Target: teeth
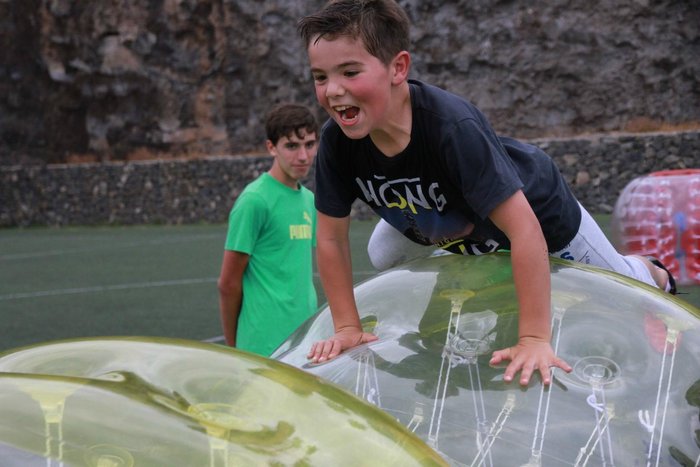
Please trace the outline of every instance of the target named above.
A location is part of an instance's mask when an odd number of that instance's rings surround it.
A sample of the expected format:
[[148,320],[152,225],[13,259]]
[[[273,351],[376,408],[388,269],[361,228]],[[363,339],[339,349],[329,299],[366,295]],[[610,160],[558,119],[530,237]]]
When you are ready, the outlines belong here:
[[352,107],[353,106],[345,105],[343,106],[337,106],[333,107],[335,111],[340,112],[342,112]]

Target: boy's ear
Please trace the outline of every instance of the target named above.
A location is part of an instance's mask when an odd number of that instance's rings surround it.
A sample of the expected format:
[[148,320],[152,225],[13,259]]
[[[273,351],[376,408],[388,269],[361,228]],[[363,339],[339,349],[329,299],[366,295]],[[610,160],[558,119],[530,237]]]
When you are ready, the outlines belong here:
[[408,51],[401,51],[396,55],[392,61],[391,65],[393,73],[392,80],[392,84],[396,85],[400,84],[405,81],[408,77],[410,66],[411,59]]
[[266,144],[266,148],[269,154],[273,156],[276,156],[276,147],[272,142],[271,140],[267,139],[265,143]]

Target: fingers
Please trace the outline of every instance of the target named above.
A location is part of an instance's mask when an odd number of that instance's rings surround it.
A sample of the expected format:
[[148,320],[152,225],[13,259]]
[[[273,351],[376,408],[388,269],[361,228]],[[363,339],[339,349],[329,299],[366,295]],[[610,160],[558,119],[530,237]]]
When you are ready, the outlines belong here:
[[524,386],[529,384],[533,374],[539,371],[544,385],[550,385],[553,377],[552,368],[555,367],[559,368],[566,372],[570,372],[572,369],[565,361],[548,352],[540,353],[542,352],[533,353],[525,352],[517,346],[501,350],[494,352],[489,363],[493,366],[509,359],[510,361],[505,370],[503,380],[508,383],[513,381],[517,373],[520,372],[519,384]]
[[327,340],[315,342],[307,355],[307,359],[309,359],[314,363],[320,363],[334,358],[341,353],[342,347],[340,341],[331,338]]
[[318,347],[320,343],[321,342],[316,342],[314,343],[313,343],[308,353],[307,354],[307,359],[312,359],[315,354],[317,346]]
[[554,366],[559,368],[563,370],[568,373],[572,371],[572,367],[565,361],[559,358],[556,358],[551,366]]
[[307,359],[311,360],[314,363],[320,363],[334,358],[340,354],[343,350],[354,347],[363,343],[368,343],[378,340],[377,336],[370,333],[358,332],[349,331],[344,331],[338,332],[332,337],[322,341],[318,341],[312,344],[311,348],[307,355]]
[[[529,383],[533,372],[534,374],[535,369],[534,365],[524,365],[520,370],[520,385],[525,387]],[[546,385],[549,384],[550,373],[549,372],[549,367],[544,368],[540,367],[540,373],[542,376],[542,384]],[[513,379],[517,370],[512,372],[509,381]]]
[[510,348],[507,349],[500,350],[494,352],[490,361],[489,360],[489,364],[493,366],[497,365],[506,360],[511,360],[510,352]]
[[504,382],[512,382],[517,372],[520,371],[520,375],[519,384],[524,386],[528,385],[536,369],[539,370],[542,378],[542,383],[548,386],[551,382],[551,371],[549,365],[537,365],[528,363],[524,364],[514,361],[507,366],[504,375]]

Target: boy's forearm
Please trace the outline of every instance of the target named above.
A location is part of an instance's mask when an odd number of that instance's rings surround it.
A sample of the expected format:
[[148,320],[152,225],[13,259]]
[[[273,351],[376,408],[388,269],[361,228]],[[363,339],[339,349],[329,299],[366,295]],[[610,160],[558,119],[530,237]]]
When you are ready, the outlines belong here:
[[519,338],[532,337],[549,342],[551,338],[551,286],[549,260],[546,244],[543,240],[536,248],[528,244],[524,248],[514,245],[511,252],[513,275],[519,306]]
[[349,246],[332,241],[325,241],[317,244],[318,265],[321,282],[327,297],[334,323],[335,332],[350,328],[362,329],[354,297],[352,278],[352,271]]
[[219,305],[220,303],[220,316],[226,344],[235,348],[236,343],[237,325],[242,299],[242,293],[228,293],[228,294],[220,292]]

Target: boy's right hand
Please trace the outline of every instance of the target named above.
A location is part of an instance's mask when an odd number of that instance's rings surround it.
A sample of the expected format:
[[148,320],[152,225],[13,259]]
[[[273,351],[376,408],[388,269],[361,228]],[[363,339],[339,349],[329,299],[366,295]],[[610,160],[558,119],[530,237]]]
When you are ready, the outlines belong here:
[[497,365],[505,361],[510,361],[506,368],[504,375],[504,381],[508,383],[512,381],[516,373],[520,371],[521,375],[520,380],[520,384],[524,386],[528,384],[532,375],[535,370],[539,370],[544,385],[549,385],[551,382],[551,368],[556,367],[560,368],[566,372],[572,371],[572,367],[567,363],[555,355],[549,341],[532,337],[521,337],[516,345],[511,347],[493,352],[492,357],[489,363],[493,366]]
[[320,363],[335,358],[343,351],[364,343],[375,341],[379,338],[371,333],[363,332],[361,328],[346,328],[336,332],[334,336],[328,339],[316,342],[312,346],[306,357],[313,363]]

